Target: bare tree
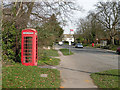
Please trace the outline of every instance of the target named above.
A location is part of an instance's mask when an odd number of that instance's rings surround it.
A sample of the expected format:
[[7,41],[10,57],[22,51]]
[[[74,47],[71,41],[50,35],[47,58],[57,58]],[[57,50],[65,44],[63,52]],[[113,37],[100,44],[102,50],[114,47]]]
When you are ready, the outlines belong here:
[[4,19],[2,20],[4,20],[3,24],[7,22],[12,22],[13,23],[18,27],[26,28],[30,18],[31,13],[33,8],[34,2],[14,2],[6,5],[5,3],[3,11]]
[[109,31],[109,35],[111,40],[112,40],[112,44],[114,44],[114,38],[117,34],[117,29],[118,29],[117,25],[119,20],[118,15],[119,11],[118,13],[118,2],[114,2],[116,1],[112,2],[101,2],[97,3],[96,8],[97,6],[97,16],[98,18],[97,19],[100,23],[104,25],[106,31]]
[[82,19],[81,18],[78,22],[78,32],[76,32],[80,35],[78,36],[82,36],[85,40],[92,42],[96,41],[96,39],[100,39],[105,37],[103,25],[97,21],[96,16],[97,15],[93,12],[89,12],[88,16],[86,18]]
[[[34,2],[35,1],[33,0],[33,2],[15,2],[8,3],[4,2],[4,18],[5,16],[4,20],[7,21],[15,21],[20,28],[22,26],[23,28],[27,27],[28,23],[29,21],[29,27],[30,25],[38,25],[36,26],[40,25],[45,22],[50,18],[52,14],[55,14],[56,17],[60,19],[57,19],[60,21],[63,26],[66,19],[69,19],[70,21],[70,17],[71,17],[74,10],[82,11],[81,10],[82,8],[76,5],[75,0],[71,1],[72,0],[62,1],[64,0],[58,1],[52,1],[54,2],[48,1]],[[31,24],[35,22],[37,24]],[[34,26],[30,26],[32,27]]]

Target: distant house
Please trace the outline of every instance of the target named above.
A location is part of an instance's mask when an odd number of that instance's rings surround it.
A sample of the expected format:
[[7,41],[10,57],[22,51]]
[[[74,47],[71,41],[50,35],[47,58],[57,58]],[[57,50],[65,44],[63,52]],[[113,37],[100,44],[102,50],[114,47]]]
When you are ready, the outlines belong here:
[[62,40],[63,41],[65,41],[70,42],[68,41],[74,42],[74,38],[73,34],[64,34]]

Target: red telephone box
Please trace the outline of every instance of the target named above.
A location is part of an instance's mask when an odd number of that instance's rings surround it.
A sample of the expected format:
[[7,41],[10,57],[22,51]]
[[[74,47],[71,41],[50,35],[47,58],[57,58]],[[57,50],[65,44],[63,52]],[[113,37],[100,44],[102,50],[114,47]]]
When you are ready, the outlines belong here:
[[37,37],[37,30],[33,29],[24,29],[26,30],[22,30],[22,34],[21,45],[21,60],[22,64],[28,66],[28,65],[33,66],[37,66],[37,57],[38,59],[37,52],[38,52],[37,49],[38,49],[37,44],[37,40],[38,42]]

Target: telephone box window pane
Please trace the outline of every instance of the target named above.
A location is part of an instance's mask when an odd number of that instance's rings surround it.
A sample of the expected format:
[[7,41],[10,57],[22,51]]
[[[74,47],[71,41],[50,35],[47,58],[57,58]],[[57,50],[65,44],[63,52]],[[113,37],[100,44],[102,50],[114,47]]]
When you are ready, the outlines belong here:
[[24,43],[32,43],[32,41],[30,40],[25,40]]
[[24,59],[25,63],[31,63],[32,62],[32,58],[26,59],[25,57],[25,61]]
[[28,46],[32,46],[32,44],[27,44]]
[[32,50],[24,50],[24,52],[32,52]]
[[32,47],[24,47],[24,49],[32,49]]
[[26,37],[26,39],[32,39],[32,37]]
[[25,47],[32,47],[32,44],[26,43],[28,44],[24,44]]
[[25,57],[25,59],[33,59],[30,57]]
[[30,53],[24,53],[24,55],[28,56],[32,56],[31,55]]

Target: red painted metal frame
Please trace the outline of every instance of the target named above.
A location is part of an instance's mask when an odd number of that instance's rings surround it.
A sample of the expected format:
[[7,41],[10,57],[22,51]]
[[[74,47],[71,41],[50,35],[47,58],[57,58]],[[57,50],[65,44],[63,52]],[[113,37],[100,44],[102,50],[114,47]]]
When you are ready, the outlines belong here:
[[[22,30],[22,34],[20,35],[22,35],[21,42],[21,61],[23,65],[27,66],[31,65],[29,66],[37,66],[37,59],[38,55],[37,57],[38,53],[38,52],[37,48],[38,50],[37,41],[38,43],[37,38],[37,30],[33,29],[24,29],[26,30]],[[27,51],[25,54],[25,47],[24,43],[25,45],[24,37],[32,37],[32,53],[31,58],[32,56],[31,62],[26,62],[27,59],[24,59],[28,56],[27,55],[25,56],[26,53],[28,53]],[[33,33],[34,34],[29,34],[29,33]],[[26,50],[30,50],[31,49],[26,49]],[[27,32],[27,33],[26,34],[26,32]],[[23,35],[23,33],[24,33],[24,34]]]

